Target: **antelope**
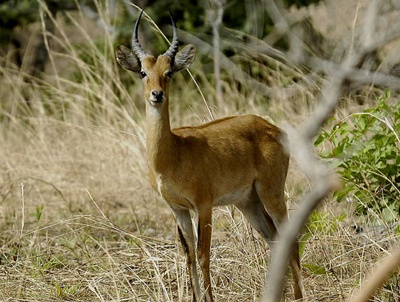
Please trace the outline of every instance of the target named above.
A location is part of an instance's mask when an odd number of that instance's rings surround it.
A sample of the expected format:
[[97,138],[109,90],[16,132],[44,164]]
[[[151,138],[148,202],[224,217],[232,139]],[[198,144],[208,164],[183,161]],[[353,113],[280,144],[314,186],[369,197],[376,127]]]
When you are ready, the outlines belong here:
[[[172,17],[173,40],[167,51],[156,58],[143,50],[138,39],[138,29],[143,9],[135,23],[132,38],[132,51],[123,45],[119,45],[116,50],[116,59],[120,66],[139,75],[143,82],[146,117],[146,143],[151,186],[158,192],[170,207],[176,219],[179,237],[185,253],[192,291],[194,301],[213,302],[210,269],[210,250],[212,227],[212,207],[233,204],[239,209],[254,228],[271,248],[280,225],[287,217],[287,209],[284,196],[284,188],[289,162],[289,154],[284,146],[285,136],[283,131],[260,117],[252,115],[225,117],[196,127],[184,127],[171,130],[169,114],[169,85],[174,74],[189,67],[195,58],[196,50],[191,43],[178,52],[179,46],[177,28]],[[294,281],[294,295],[297,300],[303,297],[298,242],[290,262]],[[200,290],[196,261],[196,253],[204,281],[204,292]],[[190,211],[197,213],[197,249]]]

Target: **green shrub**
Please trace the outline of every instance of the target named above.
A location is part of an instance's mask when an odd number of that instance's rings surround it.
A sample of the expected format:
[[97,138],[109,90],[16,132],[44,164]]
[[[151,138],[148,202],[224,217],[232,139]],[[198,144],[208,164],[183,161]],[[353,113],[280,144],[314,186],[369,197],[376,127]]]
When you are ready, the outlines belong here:
[[315,141],[315,145],[321,148],[320,156],[328,160],[337,171],[343,180],[343,188],[334,194],[339,202],[347,198],[357,202],[356,214],[366,214],[371,211],[382,214],[385,220],[391,220],[399,214],[400,196],[400,168],[400,102],[391,98],[389,89],[385,94],[376,98],[377,105],[360,113],[354,113],[342,120],[331,120],[334,126],[322,131]]

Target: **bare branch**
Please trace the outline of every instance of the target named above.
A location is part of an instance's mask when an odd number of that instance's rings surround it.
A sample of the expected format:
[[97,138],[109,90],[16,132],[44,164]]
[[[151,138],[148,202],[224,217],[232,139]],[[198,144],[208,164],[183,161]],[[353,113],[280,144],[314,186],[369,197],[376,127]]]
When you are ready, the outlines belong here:
[[356,295],[351,298],[349,302],[369,302],[375,290],[381,287],[390,274],[394,272],[400,265],[400,248],[398,248],[389,256],[376,268],[374,272],[372,272],[370,278],[361,288]]
[[210,2],[210,6],[208,10],[208,16],[209,20],[212,25],[213,33],[213,48],[214,70],[215,83],[216,93],[216,97],[219,107],[222,103],[223,99],[222,91],[221,74],[221,53],[220,38],[219,29],[222,23],[222,19],[224,10],[225,0],[214,0]]

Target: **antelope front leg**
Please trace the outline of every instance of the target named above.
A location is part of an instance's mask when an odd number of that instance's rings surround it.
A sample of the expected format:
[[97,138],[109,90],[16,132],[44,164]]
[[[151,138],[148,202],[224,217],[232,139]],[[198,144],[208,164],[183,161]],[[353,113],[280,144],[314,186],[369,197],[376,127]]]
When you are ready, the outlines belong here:
[[297,240],[293,249],[292,254],[292,259],[290,260],[290,264],[294,281],[294,292],[295,300],[299,300],[303,298],[303,291],[302,282],[301,269],[299,251],[299,243]]
[[200,302],[200,289],[198,276],[196,264],[195,243],[194,235],[193,231],[192,222],[189,210],[185,209],[180,209],[172,208],[174,214],[178,225],[178,232],[182,246],[186,256],[187,266],[188,268],[193,295],[193,302]]
[[198,257],[199,263],[203,274],[205,291],[204,298],[205,296],[205,302],[213,302],[211,282],[210,271],[210,247],[211,243],[212,223],[212,207],[203,206],[205,207],[198,209],[198,243],[197,247]]

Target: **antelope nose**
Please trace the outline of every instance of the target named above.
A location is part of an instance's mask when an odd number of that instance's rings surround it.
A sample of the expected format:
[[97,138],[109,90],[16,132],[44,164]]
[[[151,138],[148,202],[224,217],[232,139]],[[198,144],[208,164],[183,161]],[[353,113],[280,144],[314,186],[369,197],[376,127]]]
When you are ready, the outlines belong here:
[[161,102],[163,100],[164,96],[164,94],[162,90],[161,91],[153,90],[151,93],[153,98],[154,98],[156,102]]

